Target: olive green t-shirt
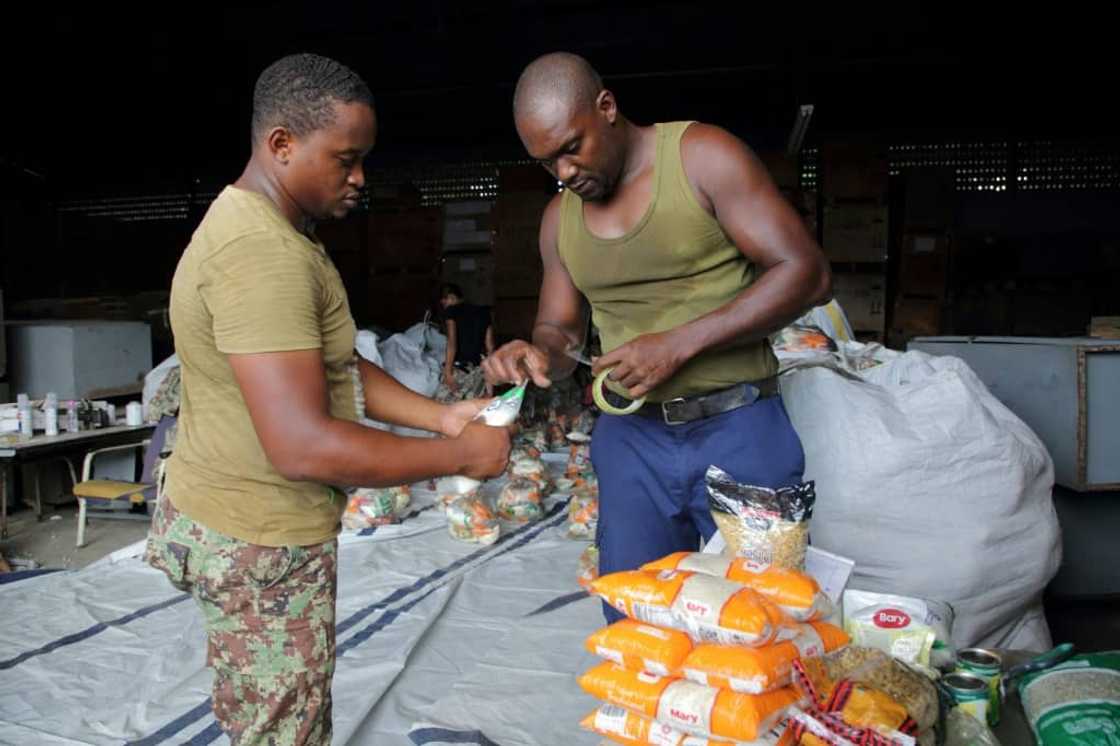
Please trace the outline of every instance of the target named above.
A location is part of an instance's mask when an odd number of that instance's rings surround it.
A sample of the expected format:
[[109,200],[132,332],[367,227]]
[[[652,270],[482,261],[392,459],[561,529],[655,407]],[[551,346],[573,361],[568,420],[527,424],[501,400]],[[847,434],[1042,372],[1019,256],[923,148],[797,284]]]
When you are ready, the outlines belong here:
[[[605,354],[643,334],[663,332],[688,323],[729,303],[757,279],[759,272],[727,236],[717,220],[699,204],[684,169],[680,149],[681,140],[691,121],[656,124],[657,139],[652,201],[638,224],[624,236],[607,239],[593,235],[584,224],[582,199],[566,190],[561,197],[558,253],[579,291],[588,298]],[[738,343],[704,351],[684,364],[670,379],[650,392],[647,399],[656,402],[715,391],[742,382],[758,381],[776,375],[778,366],[767,339]]]
[[[328,383],[330,415],[340,419],[357,420],[355,385],[351,371],[356,331],[340,276],[320,244],[297,231],[266,196],[229,186],[212,203],[180,260],[171,286],[170,317],[181,367],[182,387],[177,442],[167,467],[166,492],[180,512],[214,530],[251,543],[269,546],[307,545],[325,542],[336,536],[345,500],[340,491],[326,485],[284,479],[269,461],[255,431],[247,407],[228,360],[227,355],[321,349]],[[288,403],[277,401],[269,404],[282,410]]]

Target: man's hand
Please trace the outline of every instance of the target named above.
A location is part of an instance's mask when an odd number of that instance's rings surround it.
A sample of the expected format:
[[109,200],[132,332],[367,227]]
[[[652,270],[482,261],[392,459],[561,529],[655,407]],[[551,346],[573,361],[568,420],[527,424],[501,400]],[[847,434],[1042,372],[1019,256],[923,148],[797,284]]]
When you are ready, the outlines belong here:
[[440,417],[440,434],[450,438],[458,437],[469,422],[490,402],[486,399],[471,399],[445,405]]
[[500,476],[507,469],[511,447],[511,428],[487,426],[478,422],[468,422],[456,439],[456,443],[460,446],[463,466],[460,470],[460,475],[481,480]]
[[484,360],[482,364],[487,381],[491,384],[510,383],[519,383],[525,380],[527,373],[535,385],[544,388],[549,387],[552,382],[547,376],[549,368],[549,359],[547,354],[539,348],[522,340],[516,340],[505,345]]
[[594,360],[592,371],[597,375],[604,370],[614,369],[608,378],[621,384],[628,392],[628,396],[633,399],[642,397],[667,380],[690,358],[686,347],[673,331],[641,335],[611,352]]

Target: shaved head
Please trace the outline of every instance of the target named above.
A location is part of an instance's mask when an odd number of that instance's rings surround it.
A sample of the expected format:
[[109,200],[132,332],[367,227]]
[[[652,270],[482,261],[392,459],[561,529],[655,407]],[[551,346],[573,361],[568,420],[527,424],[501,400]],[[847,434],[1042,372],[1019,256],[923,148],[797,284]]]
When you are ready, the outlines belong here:
[[570,115],[595,106],[596,100],[603,87],[601,78],[587,60],[575,54],[560,52],[545,55],[532,62],[521,75],[517,84],[514,97],[514,121],[521,121],[524,117]]

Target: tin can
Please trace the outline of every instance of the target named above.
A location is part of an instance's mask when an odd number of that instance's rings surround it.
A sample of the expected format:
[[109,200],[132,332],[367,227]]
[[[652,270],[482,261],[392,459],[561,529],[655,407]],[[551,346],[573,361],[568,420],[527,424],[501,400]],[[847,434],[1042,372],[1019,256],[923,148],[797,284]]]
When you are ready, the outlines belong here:
[[955,670],[959,673],[967,673],[987,681],[989,686],[989,697],[988,724],[994,728],[1000,721],[1000,680],[1002,673],[1002,659],[999,654],[993,651],[980,648],[970,648],[959,651],[957,655],[958,662]]
[[968,673],[954,672],[943,677],[942,682],[945,687],[952,695],[957,707],[983,723],[987,723],[990,697],[990,687],[988,682],[984,679]]

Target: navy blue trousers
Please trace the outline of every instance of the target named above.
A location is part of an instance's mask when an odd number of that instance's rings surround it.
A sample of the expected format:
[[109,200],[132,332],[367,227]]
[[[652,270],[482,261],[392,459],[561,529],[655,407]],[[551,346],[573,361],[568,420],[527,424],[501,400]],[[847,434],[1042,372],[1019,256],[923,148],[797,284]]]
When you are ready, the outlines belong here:
[[[704,475],[709,466],[715,464],[740,482],[774,489],[803,482],[804,452],[779,396],[771,397],[729,412],[682,425],[669,425],[637,415],[623,416],[601,415],[592,437],[592,462],[599,480],[600,502],[597,542],[600,553],[600,574],[632,569],[673,552],[698,550],[701,538],[708,539],[716,529],[710,513]],[[609,624],[623,615],[604,603],[604,613]]]

